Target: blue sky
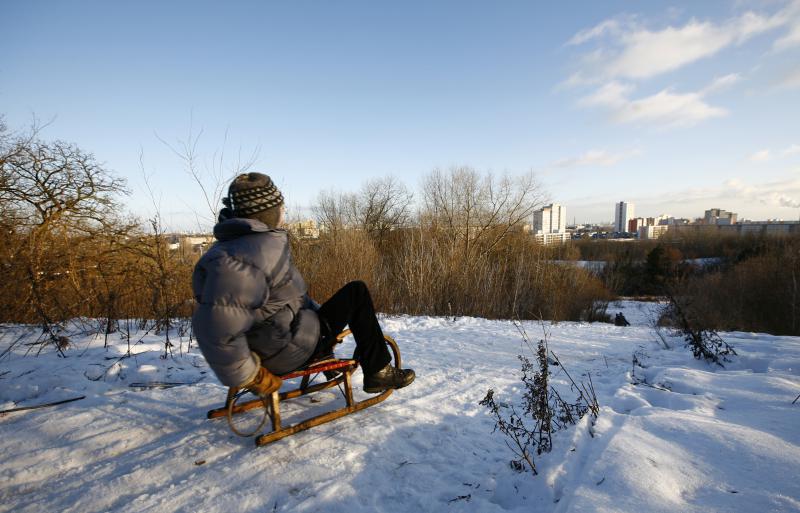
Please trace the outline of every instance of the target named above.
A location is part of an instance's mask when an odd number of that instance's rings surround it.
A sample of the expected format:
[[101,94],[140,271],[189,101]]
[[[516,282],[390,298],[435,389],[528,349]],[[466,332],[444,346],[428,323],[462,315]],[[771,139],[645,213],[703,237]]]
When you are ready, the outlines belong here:
[[414,190],[432,168],[465,165],[496,173],[534,170],[551,199],[566,206],[570,220],[599,222],[612,219],[614,201],[634,201],[638,215],[700,216],[707,207],[727,208],[748,219],[800,218],[800,0],[719,2],[373,2],[34,2],[6,0],[0,6],[0,110],[11,127],[23,129],[34,115],[50,123],[43,135],[78,143],[130,183],[129,209],[145,217],[153,212],[140,164],[140,157],[157,205],[172,229],[208,228],[205,203],[183,164],[158,138],[177,146],[192,130],[197,139],[198,170],[205,173],[221,161],[224,174],[256,152],[254,170],[270,173],[297,212],[310,205],[321,189],[354,190],[365,180],[394,174]]

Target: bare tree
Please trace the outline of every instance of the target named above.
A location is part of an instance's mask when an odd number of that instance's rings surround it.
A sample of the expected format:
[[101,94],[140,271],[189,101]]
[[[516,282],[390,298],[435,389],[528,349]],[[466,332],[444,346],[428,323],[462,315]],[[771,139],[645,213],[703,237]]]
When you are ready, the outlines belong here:
[[340,192],[332,190],[320,192],[312,209],[319,224],[331,233],[346,228],[362,230],[372,237],[380,240],[391,230],[406,225],[410,219],[413,196],[403,183],[393,176],[366,181],[357,192]]
[[352,227],[356,217],[357,205],[357,198],[355,194],[349,193],[343,193],[332,190],[322,191],[318,194],[315,204],[312,207],[312,211],[318,223],[322,229],[334,234],[347,227]]
[[450,240],[454,250],[458,245],[465,255],[471,255],[474,251],[487,252],[503,240],[510,231],[521,227],[532,215],[544,200],[544,195],[532,172],[517,176],[505,174],[498,178],[490,173],[482,174],[470,167],[455,167],[445,171],[436,168],[424,178],[422,186],[422,220],[433,227],[442,229]]
[[72,316],[78,304],[85,303],[89,296],[78,277],[92,266],[81,258],[93,244],[93,238],[106,234],[119,234],[130,226],[119,221],[117,197],[127,192],[124,181],[115,177],[90,154],[73,144],[60,141],[46,141],[40,138],[41,127],[34,123],[26,134],[10,134],[4,126],[0,131],[0,203],[4,215],[11,214],[13,219],[3,219],[9,225],[17,251],[3,256],[6,273],[13,276],[11,302],[17,302],[16,310],[33,312],[42,325],[44,334],[61,350],[62,342],[57,329],[58,323]]
[[382,240],[390,230],[405,226],[410,221],[411,207],[413,196],[403,183],[393,176],[380,179],[370,180],[363,185],[359,193],[357,204],[357,210],[358,222],[363,229],[378,240]]
[[210,156],[204,157],[198,148],[203,132],[202,128],[196,134],[191,120],[186,138],[178,140],[173,144],[156,134],[157,139],[176,155],[182,161],[185,171],[199,188],[206,206],[206,214],[195,213],[198,225],[201,231],[214,224],[225,193],[225,186],[239,174],[247,172],[254,166],[261,148],[255,147],[251,153],[244,153],[240,146],[233,159],[229,156],[228,147],[229,132],[226,128],[221,146],[214,150]]
[[10,191],[13,186],[13,182],[14,178],[10,169],[5,165],[6,161],[14,155],[15,146],[11,142],[12,137],[2,116],[0,116],[0,223],[5,224],[13,225],[20,217],[11,201],[11,196],[5,191]]
[[92,154],[83,151],[75,145],[61,141],[46,142],[34,136],[7,141],[0,149],[0,202],[7,208],[24,216],[20,221],[25,222],[37,229],[44,229],[55,223],[60,223],[74,229],[85,230],[93,227],[109,225],[109,220],[115,218],[115,196],[127,192],[124,180],[113,176],[97,162]]

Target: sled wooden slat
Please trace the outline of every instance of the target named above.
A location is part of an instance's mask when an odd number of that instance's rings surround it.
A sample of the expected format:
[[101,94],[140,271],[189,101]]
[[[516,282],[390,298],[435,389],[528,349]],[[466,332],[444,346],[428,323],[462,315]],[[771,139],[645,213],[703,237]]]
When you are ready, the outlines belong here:
[[[343,375],[335,379],[305,387],[305,389],[299,388],[284,392],[279,393],[279,397],[281,401],[295,398],[312,393],[334,387],[343,382]],[[234,407],[232,412],[235,414],[243,413],[253,409],[263,407],[263,401],[259,398],[258,398],[241,403],[237,403]],[[208,412],[207,418],[211,419],[224,417],[227,413],[227,405],[219,408],[213,409]]]
[[256,446],[262,446],[316,426],[335,420],[347,415],[364,409],[379,403],[390,396],[394,390],[390,389],[376,396],[343,408],[326,413],[276,431],[258,436],[256,439]]
[[346,403],[348,407],[352,407],[353,405],[352,381],[351,377],[352,377],[350,372],[345,372],[344,376],[345,390],[345,395]]
[[281,422],[279,404],[280,400],[277,392],[273,392],[270,396],[270,416],[271,418],[273,431],[281,431]]

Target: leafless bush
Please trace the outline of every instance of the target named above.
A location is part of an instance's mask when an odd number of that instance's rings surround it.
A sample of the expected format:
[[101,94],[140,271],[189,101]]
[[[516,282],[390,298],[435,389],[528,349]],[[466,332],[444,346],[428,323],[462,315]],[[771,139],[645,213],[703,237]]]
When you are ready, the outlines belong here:
[[691,350],[695,358],[705,360],[723,367],[723,362],[729,361],[728,356],[737,354],[733,348],[719,336],[715,330],[709,328],[692,316],[691,306],[694,302],[695,298],[670,294],[669,298],[670,302],[664,314],[678,330],[686,342],[686,346]]
[[186,302],[191,299],[189,280],[193,261],[182,260],[169,250],[163,230],[155,229],[151,232],[140,229],[137,222],[120,216],[119,198],[126,193],[125,184],[97,163],[92,155],[69,143],[42,141],[38,127],[33,127],[29,133],[0,136],[0,209],[17,214],[2,222],[0,260],[7,282],[0,294],[0,305],[4,321],[34,323],[42,326],[43,340],[63,352],[62,333],[68,319],[103,318],[99,330],[107,334],[117,329],[120,318],[152,319],[162,328],[168,328],[172,318],[190,314]]
[[[523,471],[526,464],[533,474],[537,474],[534,452],[538,455],[548,452],[552,449],[552,438],[554,433],[574,425],[589,412],[594,420],[599,413],[599,407],[590,376],[587,383],[576,383],[556,355],[548,350],[546,337],[538,342],[535,354],[535,363],[525,356],[520,356],[522,375],[521,379],[524,389],[520,414],[514,405],[496,401],[493,389],[488,390],[486,396],[478,403],[487,407],[495,420],[494,430],[498,431],[507,438],[506,444],[515,456],[511,463],[512,468],[518,471]],[[563,396],[550,382],[551,372],[550,365],[558,366],[570,382],[570,390],[577,394],[572,402],[565,400]],[[520,330],[524,339],[530,345],[524,330]]]
[[373,179],[365,182],[358,192],[346,193],[334,191],[321,191],[312,210],[323,230],[336,235],[344,229],[358,230],[364,232],[380,245],[391,231],[407,226],[411,219],[411,204],[413,196],[401,181],[391,176],[380,179]]
[[39,137],[40,127],[35,125],[25,134],[3,134],[0,138],[0,210],[11,215],[4,219],[3,241],[6,245],[2,263],[7,277],[15,280],[4,292],[3,301],[9,308],[5,311],[10,320],[25,320],[38,323],[42,328],[44,339],[61,351],[60,326],[65,320],[79,316],[92,299],[82,285],[83,277],[92,271],[92,263],[84,258],[93,252],[92,244],[94,239],[112,234],[124,234],[131,226],[118,217],[116,197],[126,192],[124,182],[110,174],[91,155],[72,144],[60,141],[44,141]]
[[[314,210],[318,220],[328,232],[317,241],[296,241],[297,264],[321,301],[345,282],[345,276],[361,278],[372,286],[378,308],[385,312],[436,315],[469,315],[497,318],[532,318],[601,320],[607,293],[598,279],[583,270],[554,265],[546,248],[537,245],[523,227],[541,201],[542,194],[532,175],[498,177],[463,167],[445,171],[435,170],[425,178],[422,188],[422,206],[415,223],[409,224],[408,203],[412,197],[394,178],[368,182],[358,193],[346,194],[331,192],[321,192]],[[357,244],[358,250],[348,252],[343,248],[348,244]],[[320,279],[331,284],[318,286]]]
[[325,233],[317,240],[293,240],[293,253],[295,262],[309,286],[311,296],[323,301],[329,297],[348,281],[362,280],[371,285],[374,292],[379,294],[383,287],[375,287],[380,270],[380,258],[371,240],[364,232],[357,230],[346,230],[335,233]]
[[451,251],[450,240],[440,232],[418,228],[393,230],[380,245],[365,232],[358,230],[344,230],[325,234],[317,240],[294,240],[295,262],[310,286],[312,295],[322,302],[350,279],[361,279],[369,284],[379,310],[389,313],[403,313],[417,315],[467,315],[491,318],[511,318],[565,320],[605,320],[604,309],[610,296],[598,278],[587,271],[554,264],[549,261],[529,235],[522,232],[512,232],[490,251],[476,255],[476,260],[467,264],[460,253]]
[[693,324],[711,330],[734,330],[767,332],[774,334],[800,335],[800,236],[752,239],[735,258],[719,270],[689,277],[673,287],[673,296],[682,299],[681,308]]
[[521,228],[531,218],[534,211],[544,200],[544,193],[531,172],[517,177],[506,174],[498,178],[490,173],[482,174],[470,167],[456,167],[446,171],[435,169],[423,179],[421,225],[426,228],[441,231],[450,242],[452,249],[461,253],[468,263],[476,256],[489,252],[510,233]]

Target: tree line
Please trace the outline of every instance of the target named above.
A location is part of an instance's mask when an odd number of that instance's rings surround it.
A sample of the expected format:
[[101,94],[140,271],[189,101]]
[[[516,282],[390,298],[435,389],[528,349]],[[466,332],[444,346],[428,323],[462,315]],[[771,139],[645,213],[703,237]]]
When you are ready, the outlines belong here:
[[[795,240],[670,240],[631,244],[586,241],[559,246],[539,246],[525,229],[547,196],[532,173],[495,175],[465,166],[431,170],[414,192],[394,176],[370,180],[354,191],[321,191],[311,209],[322,230],[319,239],[291,237],[295,262],[303,274],[315,299],[323,301],[350,279],[368,282],[378,309],[385,313],[553,320],[606,320],[607,302],[617,295],[664,294],[664,287],[691,299],[703,321],[721,329],[759,329],[798,334],[800,247]],[[58,341],[64,322],[75,321],[108,333],[120,328],[120,322],[167,333],[177,326],[187,330],[193,304],[190,276],[199,254],[184,246],[174,250],[157,214],[144,221],[125,214],[126,183],[109,172],[90,153],[69,142],[45,140],[36,125],[23,132],[9,130],[0,117],[0,261],[7,283],[0,292],[0,322],[39,324],[46,340]],[[560,264],[559,260],[588,258],[597,254],[610,263],[602,274]],[[720,255],[725,265],[699,270],[683,264],[687,257]],[[219,175],[217,183],[203,189],[206,199],[216,196],[230,178]],[[196,157],[191,143],[183,156],[192,173]]]
[[[389,313],[534,318],[575,319],[593,315],[595,301],[608,299],[601,282],[590,274],[551,265],[548,254],[522,230],[545,195],[532,174],[497,176],[466,167],[432,171],[426,176],[417,196],[395,177],[367,180],[357,192],[321,191],[312,210],[324,231],[317,240],[292,238],[295,260],[311,287],[311,294],[321,302],[348,280],[359,279],[369,282],[379,309]],[[159,330],[171,328],[176,319],[189,317],[192,307],[190,272],[199,255],[185,248],[172,251],[157,214],[145,221],[124,214],[127,184],[104,168],[92,154],[71,143],[45,140],[36,125],[22,134],[0,125],[0,258],[8,284],[0,293],[1,321],[41,324],[47,335],[57,339],[59,325],[70,319],[83,319],[112,331],[121,319],[151,320]]]

